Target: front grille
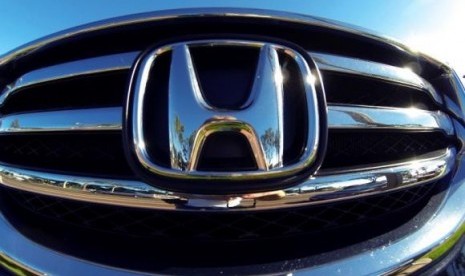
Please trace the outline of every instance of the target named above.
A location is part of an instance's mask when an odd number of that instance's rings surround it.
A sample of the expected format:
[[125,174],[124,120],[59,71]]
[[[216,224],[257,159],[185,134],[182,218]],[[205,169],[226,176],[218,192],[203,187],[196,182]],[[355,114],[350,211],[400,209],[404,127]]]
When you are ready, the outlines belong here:
[[81,227],[104,233],[120,234],[126,236],[175,240],[228,241],[235,241],[283,238],[304,235],[315,234],[356,225],[382,222],[387,215],[399,218],[401,213],[408,214],[422,207],[434,188],[434,183],[391,193],[384,195],[365,198],[354,201],[349,201],[306,208],[246,213],[166,212],[127,208],[123,207],[117,208],[95,204],[89,204],[13,190],[8,191],[9,196],[14,200],[16,206],[26,209],[32,215],[55,220],[53,221],[73,227]]
[[57,134],[21,135],[9,136],[0,136],[0,151],[1,161],[18,166],[36,169],[39,168],[43,171],[53,171],[73,173],[98,176],[103,177],[108,176],[129,177],[134,176],[124,156],[122,139],[120,133],[91,133],[87,133],[69,134],[71,133]]
[[[0,99],[0,112],[4,118],[11,118],[0,133],[0,162],[34,169],[71,174],[76,173],[92,176],[125,177],[135,177],[125,159],[120,129],[107,132],[107,127],[115,123],[121,125],[122,116],[118,114],[114,115],[110,122],[104,120],[84,133],[73,131],[81,123],[79,119],[87,116],[100,117],[100,108],[121,108],[126,95],[130,72],[129,68],[137,54],[128,53],[119,55],[96,57],[55,65],[50,69],[46,67],[37,69],[40,73],[47,75],[73,64],[83,64],[84,70],[71,76],[59,75],[18,86],[18,89],[5,87]],[[330,111],[330,127],[327,151],[322,168],[339,169],[343,170],[349,167],[371,167],[377,163],[400,162],[450,146],[452,142],[448,137],[451,133],[440,123],[435,127],[418,129],[416,119],[408,119],[414,110],[426,110],[430,120],[439,113],[444,119],[448,116],[440,112],[437,95],[427,86],[422,87],[417,81],[405,85],[405,80],[399,80],[367,75],[366,72],[349,72],[328,66],[322,58],[327,56],[320,54],[311,54],[320,63],[323,83]],[[38,115],[58,110],[64,111],[73,110],[79,115],[59,132],[43,130],[41,122],[33,119]],[[388,118],[391,112],[403,113],[404,118],[411,120],[411,125],[407,124],[404,128],[397,128],[395,121],[387,130],[382,123],[372,122],[370,117],[364,113],[367,108],[377,112],[388,112],[384,116]],[[351,116],[355,124],[360,123],[365,125],[360,128],[332,128],[331,113],[331,106],[346,108],[344,116]],[[293,143],[297,136],[287,131],[285,137],[289,141],[285,145],[284,161],[300,152],[300,143]],[[124,66],[105,68],[105,63],[97,70],[92,68],[85,70],[85,66],[103,60],[122,60],[128,58]],[[302,119],[297,111],[286,117],[288,129],[295,130],[300,129]],[[403,69],[367,61],[363,65],[376,67],[378,71],[393,71],[389,74],[401,74]],[[24,117],[36,124],[19,133],[10,129],[21,128]],[[165,145],[167,138],[159,134],[167,129],[160,128],[153,138]],[[43,124],[52,126],[56,117],[51,117]],[[158,150],[162,158],[170,155],[165,149]],[[152,111],[151,118],[163,111]],[[295,97],[289,97],[290,101],[299,102]],[[148,143],[149,150],[155,143]],[[25,79],[31,78],[26,72]],[[32,71],[31,76],[35,75],[37,71]],[[344,57],[333,57],[337,60]],[[58,116],[66,116],[65,112]],[[17,119],[18,114],[23,117]]]
[[[451,118],[444,108],[443,97],[430,82],[435,80],[441,71],[425,60],[387,44],[338,29],[327,29],[322,25],[307,25],[294,21],[276,21],[272,17],[249,18],[245,16],[218,17],[206,15],[200,18],[189,17],[172,19],[135,21],[130,24],[116,24],[65,37],[14,59],[12,63],[0,66],[0,142],[0,178],[5,187],[0,187],[0,207],[16,227],[43,244],[64,252],[75,249],[70,255],[119,267],[121,262],[105,260],[106,254],[87,255],[103,236],[116,248],[126,237],[135,237],[142,244],[149,239],[167,242],[170,249],[172,240],[180,241],[181,249],[188,242],[243,242],[247,247],[254,241],[283,240],[289,254],[295,257],[307,256],[313,242],[319,244],[315,254],[368,240],[391,231],[411,220],[440,192],[441,179],[451,170],[456,145]],[[156,44],[194,35],[211,38],[211,34],[229,34],[233,37],[287,41],[307,51],[317,66],[316,86],[324,92],[328,106],[328,140],[322,166],[309,180],[299,175],[276,193],[261,190],[240,198],[243,205],[222,207],[192,206],[198,198],[160,190],[145,183],[128,161],[123,139],[123,110],[135,61],[140,54]],[[284,109],[294,109],[285,114],[284,123],[289,131],[284,134],[284,164],[291,164],[298,159],[307,138],[301,135],[308,124],[303,100],[295,93],[284,100]],[[152,131],[144,146],[166,164],[170,163],[167,125],[153,119],[167,120],[167,94],[154,93],[153,102],[160,107],[143,114],[161,126]],[[208,90],[215,90],[230,80],[211,68],[222,62],[201,61],[210,55],[206,52],[194,56],[202,71],[201,82]],[[256,55],[241,53],[229,57],[229,63],[235,66],[236,83],[225,90],[231,95],[238,87],[244,92],[251,81],[240,58]],[[225,109],[244,103],[245,94],[224,96],[215,92],[206,98]],[[209,160],[200,160],[200,166],[221,170],[226,164],[217,162],[228,158],[215,156],[217,144],[212,142],[208,148],[213,153]],[[161,65],[161,74],[148,82],[164,91],[168,84],[168,71]],[[280,62],[285,74],[297,71],[295,61],[283,59],[281,52]],[[252,167],[244,153],[231,166],[234,170],[240,162],[246,168]],[[286,81],[284,91],[291,91],[308,79],[299,79],[299,85]],[[418,73],[405,69],[405,63],[423,69]],[[288,259],[271,251],[272,261]],[[153,256],[135,248],[137,252],[146,260]],[[308,189],[291,186],[302,180]],[[236,258],[224,258],[234,267]],[[295,244],[305,252],[296,254]],[[177,251],[172,259],[178,265]],[[209,255],[218,251],[215,244]],[[63,239],[53,242],[55,234]],[[83,246],[74,237],[87,242]],[[296,238],[296,243],[288,243],[288,239]],[[189,144],[192,137],[182,137]],[[253,250],[248,253],[256,260]],[[125,251],[122,260],[128,261]],[[117,248],[117,255],[125,250]]]
[[[62,55],[60,59],[40,55],[33,68],[25,65],[17,70],[19,76],[13,77],[0,96],[0,163],[33,170],[94,177],[138,179],[125,158],[122,131],[123,109],[132,67],[137,57],[149,44],[128,49],[132,52],[115,53],[113,49],[102,48],[92,55]],[[430,83],[418,74],[397,66],[393,62],[381,63],[366,59],[361,54],[355,59],[352,54],[331,50],[327,49],[307,47],[307,49],[319,68],[329,110],[328,114],[329,128],[327,149],[320,172],[328,169],[333,173],[354,168],[367,170],[382,165],[396,165],[414,159],[419,156],[454,146],[449,116],[441,110],[441,98]],[[289,95],[284,100],[285,108],[284,163],[294,162],[302,150],[304,139],[300,132],[306,125],[299,96]],[[150,152],[155,152],[164,165],[169,165],[167,127],[162,122],[166,121],[166,105],[160,104],[161,108],[148,109],[146,116],[155,120],[159,126],[156,131],[147,131],[149,139],[145,148]],[[202,83],[217,91],[219,83],[227,83],[227,79],[219,81],[211,67],[219,62],[203,64],[208,55],[195,53],[194,57],[205,74],[200,74]],[[169,62],[164,62],[161,73],[151,79],[162,91],[167,85]],[[231,57],[230,63],[235,65],[232,73],[245,80],[244,64],[235,64],[237,57]],[[296,71],[292,62],[281,57],[280,61],[284,75]],[[219,92],[210,100],[224,105],[227,99],[243,100],[244,96],[230,97],[231,90],[224,100]],[[200,165],[221,170],[223,166],[213,159],[204,161]],[[156,92],[155,101],[167,102],[166,96]],[[295,89],[293,84],[285,82],[286,94]],[[255,52],[246,54],[240,54],[252,57],[251,65],[256,62]],[[306,45],[295,37],[292,42]],[[228,74],[227,65],[223,68],[222,74]],[[243,161],[245,168],[254,167]],[[216,78],[211,83],[208,78]]]
[[[124,156],[122,139],[120,133],[116,132],[111,133],[91,133],[65,134],[48,134],[0,136],[0,151],[1,161],[12,165],[52,172],[69,173],[101,177],[124,177],[135,179],[135,175],[130,168]],[[449,144],[448,139],[440,132],[412,133],[401,133],[383,132],[351,133],[334,131],[329,134],[328,147],[322,169],[333,169],[357,166],[372,166],[377,163],[395,162],[397,160],[406,160],[438,150],[446,148]]]

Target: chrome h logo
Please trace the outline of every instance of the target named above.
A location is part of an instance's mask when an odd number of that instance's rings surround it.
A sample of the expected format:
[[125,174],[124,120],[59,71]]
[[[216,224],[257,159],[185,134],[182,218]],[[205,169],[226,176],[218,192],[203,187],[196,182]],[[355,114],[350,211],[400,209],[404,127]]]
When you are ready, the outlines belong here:
[[[141,57],[135,67],[126,109],[126,132],[134,159],[146,173],[170,179],[193,181],[264,181],[291,177],[313,165],[316,159],[320,136],[322,102],[317,95],[315,84],[317,70],[310,58],[303,53],[290,47],[268,42],[233,39],[187,41],[160,46]],[[210,48],[217,47],[245,47],[257,49],[259,54],[253,84],[247,100],[242,106],[232,109],[219,108],[211,105],[205,100],[190,50],[197,47]],[[150,73],[160,57],[170,53],[167,99],[168,103],[167,113],[169,144],[169,163],[161,164],[154,159],[146,148],[147,137],[145,130],[144,109],[158,107],[146,105],[148,84],[151,78],[157,78]],[[294,163],[288,164],[283,163],[285,112],[283,102],[286,96],[283,86],[285,79],[280,62],[280,55],[292,59],[297,65],[299,73],[293,79],[300,81],[303,88],[290,93],[301,93],[306,104],[307,118],[305,145],[299,158]],[[243,136],[250,146],[257,169],[244,171],[204,171],[198,169],[199,160],[202,155],[203,147],[208,137],[219,132],[233,132]],[[273,137],[273,142],[266,142],[265,137]]]

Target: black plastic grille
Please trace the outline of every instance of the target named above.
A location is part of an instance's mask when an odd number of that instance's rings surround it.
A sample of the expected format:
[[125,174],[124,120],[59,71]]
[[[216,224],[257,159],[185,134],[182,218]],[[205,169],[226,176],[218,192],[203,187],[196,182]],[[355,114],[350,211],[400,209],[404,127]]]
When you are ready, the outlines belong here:
[[4,136],[0,136],[0,161],[12,164],[35,169],[43,170],[90,174],[98,176],[130,176],[132,173],[127,163],[122,150],[123,146],[120,133],[113,133],[82,133],[56,134],[52,135],[48,134]]
[[181,239],[192,239],[210,241],[220,240],[239,241],[239,240],[281,238],[305,234],[310,234],[380,219],[387,214],[394,215],[399,212],[409,213],[409,209],[428,195],[434,185],[430,184],[382,195],[326,205],[315,206],[306,208],[278,210],[274,211],[223,213],[189,212],[170,212],[107,206],[84,203],[18,191],[10,190],[9,194],[17,204],[36,215],[43,216],[64,223],[100,231],[146,238]]

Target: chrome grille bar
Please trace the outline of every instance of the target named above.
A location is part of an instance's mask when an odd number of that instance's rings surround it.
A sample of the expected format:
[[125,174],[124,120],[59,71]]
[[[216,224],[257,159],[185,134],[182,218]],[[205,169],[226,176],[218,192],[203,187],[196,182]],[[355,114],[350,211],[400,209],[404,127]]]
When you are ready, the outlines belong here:
[[432,85],[427,81],[416,74],[408,68],[401,68],[385,64],[358,59],[334,55],[319,53],[310,53],[310,54],[317,64],[320,70],[349,74],[378,79],[385,81],[412,87],[426,92],[438,103],[442,104],[442,99]]
[[[13,83],[7,86],[2,92],[0,96],[0,106],[5,102],[8,97],[21,89],[38,84],[56,81],[62,79],[98,73],[129,69],[140,52],[129,52],[74,61],[43,68],[24,74]],[[442,99],[434,88],[430,83],[407,68],[401,68],[384,64],[352,58],[334,55],[311,52],[309,54],[313,57],[319,68],[323,70],[380,79],[386,81],[408,86],[424,91],[430,95],[437,103],[442,103]]]
[[47,132],[76,131],[98,131],[121,130],[122,114],[122,109],[119,107],[114,107],[110,108],[105,108],[83,109],[56,111],[27,113],[0,117],[0,133],[24,133]]
[[412,108],[388,108],[341,105],[335,105],[328,108],[328,123],[330,129],[358,129],[389,130],[405,130],[414,131],[437,130],[442,130],[445,134],[450,135],[454,133],[452,121],[446,114],[440,111],[428,111]]
[[[377,108],[360,106],[340,105],[333,105],[328,107],[328,123],[330,129],[386,130],[431,131],[442,131],[449,136],[454,133],[452,121],[445,113],[438,111],[428,111],[417,109],[387,108]],[[19,114],[5,116],[0,118],[0,134],[69,131],[98,131],[121,130],[122,126],[122,108],[118,107],[113,107],[109,108],[81,109],[72,110],[41,112]]]
[[41,194],[89,202],[95,202],[113,205],[170,210],[196,210],[200,208],[204,210],[238,210],[251,209],[256,210],[302,206],[341,200],[385,192],[431,182],[439,179],[447,174],[451,170],[456,153],[454,148],[436,152],[423,157],[419,156],[417,160],[399,164],[368,170],[337,174],[317,175],[290,189],[258,193],[226,195],[218,196],[177,194],[172,192],[160,190],[142,182],[114,179],[88,178],[81,176],[54,174],[22,169],[0,164],[0,183],[4,186]]
[[2,92],[0,98],[0,105],[3,105],[7,98],[21,89],[27,87],[44,83],[56,81],[62,79],[94,74],[129,69],[139,53],[137,52],[127,52],[129,53],[124,53],[98,57],[74,61],[47,67],[32,71],[23,75],[14,82],[6,87]]

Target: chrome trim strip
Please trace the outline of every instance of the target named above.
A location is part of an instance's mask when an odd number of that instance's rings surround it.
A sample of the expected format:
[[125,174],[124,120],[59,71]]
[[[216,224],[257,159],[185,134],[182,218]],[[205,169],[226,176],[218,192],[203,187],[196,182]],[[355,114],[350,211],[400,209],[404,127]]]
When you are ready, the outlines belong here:
[[[310,267],[298,268],[290,267],[288,272],[294,275],[381,275],[402,273],[407,276],[407,268],[410,273],[421,267],[420,263],[426,264],[440,259],[448,253],[448,248],[457,244],[457,237],[461,237],[465,232],[465,178],[465,166],[463,166],[463,156],[458,156],[458,163],[452,177],[450,184],[445,192],[445,198],[436,211],[424,225],[414,227],[399,239],[393,240],[385,240],[382,245],[375,247],[368,243],[358,251],[352,251],[350,255],[345,257],[340,255],[326,262],[321,262]],[[78,273],[86,275],[90,274],[107,275],[131,275],[144,272],[130,271],[91,262],[53,250],[33,242],[12,226],[6,217],[0,213],[0,251],[19,263],[48,275],[69,275]],[[301,240],[311,246],[312,241]],[[285,274],[285,271],[280,270],[275,273]],[[222,272],[219,267],[218,272]]]
[[43,275],[43,276],[47,275],[27,266],[26,264],[20,262],[13,259],[3,252],[2,252],[0,248],[0,267],[2,267],[7,270],[13,275]]
[[[13,83],[6,86],[4,90],[0,93],[0,107],[5,102],[7,98],[21,89],[30,86],[58,80],[91,74],[130,69],[140,52],[135,51],[79,60],[60,64],[35,70],[24,74]],[[401,68],[385,64],[347,57],[321,53],[309,52],[317,64],[320,70],[336,72],[356,75],[373,78],[408,86],[427,92],[440,105],[443,101],[435,89],[430,83],[407,68]]]
[[29,113],[5,116],[0,118],[0,134],[24,133],[47,132],[83,131],[98,131],[121,130],[122,114],[122,108],[117,107],[107,108],[85,109],[56,111]]
[[144,23],[175,19],[215,16],[228,17],[261,18],[271,18],[278,21],[297,23],[316,26],[345,32],[357,35],[377,41],[393,47],[412,56],[420,55],[430,62],[440,67],[449,68],[448,66],[429,56],[412,50],[407,46],[392,38],[385,37],[380,34],[376,34],[371,30],[367,30],[361,27],[317,17],[287,12],[260,9],[240,8],[227,8],[218,7],[214,8],[196,8],[167,10],[131,15],[99,21],[69,29],[44,37],[32,42],[19,47],[1,56],[0,57],[0,67],[15,59],[25,56],[51,44],[80,35],[109,28]]
[[296,271],[292,274],[299,275],[331,275],[335,274],[342,275],[409,275],[428,265],[429,264],[442,259],[448,252],[451,247],[455,245],[465,232],[465,187],[465,172],[464,155],[458,155],[457,163],[453,174],[449,182],[445,197],[438,209],[423,226],[412,228],[410,232],[406,234],[400,239],[394,241],[386,240],[383,245],[372,249],[369,246],[361,252],[340,260]]
[[28,72],[20,77],[13,83],[9,85],[1,92],[0,99],[0,107],[5,102],[7,98],[19,90],[26,87],[52,81],[86,75],[100,73],[129,69],[139,52],[129,52],[123,53],[79,60],[55,65]]
[[247,194],[217,195],[178,194],[158,189],[138,181],[94,178],[41,172],[17,168],[4,164],[0,164],[0,181],[4,186],[41,194],[83,201],[114,205],[169,210],[207,210],[216,211],[257,210],[303,206],[329,202],[375,194],[431,182],[439,179],[451,171],[456,153],[455,149],[451,148],[446,150],[436,152],[433,156],[429,155],[417,160],[363,171],[326,175],[317,175],[296,186],[283,190]]
[[441,104],[443,101],[441,97],[430,83],[416,74],[410,68],[401,68],[385,64],[369,61],[341,56],[312,52],[310,54],[318,65],[320,70],[357,75],[365,77],[374,78],[389,82],[400,84],[422,90],[428,93],[437,103]]
[[[424,131],[439,130],[448,135],[454,134],[454,128],[451,119],[444,113],[440,111],[428,111],[417,109],[387,108],[343,105],[333,105],[328,107],[328,123],[330,129],[355,129],[362,130],[366,129],[379,130]],[[19,114],[0,117],[0,134],[29,133],[38,132],[95,131],[122,130],[122,108],[118,107],[105,108],[85,109],[41,112]]]
[[445,104],[453,117],[458,121],[465,127],[465,88],[464,84],[461,79],[453,69],[449,73],[442,76],[443,78],[447,79],[449,87],[454,92],[450,94],[448,93],[444,93],[445,100]]
[[328,120],[330,129],[348,129],[399,130],[419,131],[432,130],[442,130],[446,135],[454,135],[454,128],[451,118],[446,114],[440,111],[429,111],[413,108],[390,108],[343,105],[333,105],[328,107]]

